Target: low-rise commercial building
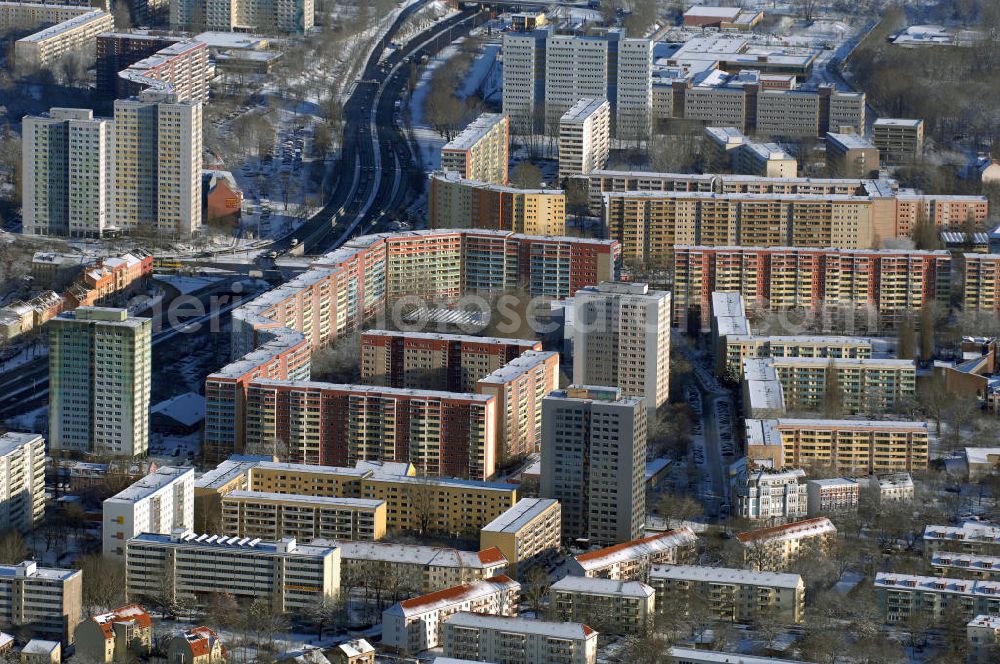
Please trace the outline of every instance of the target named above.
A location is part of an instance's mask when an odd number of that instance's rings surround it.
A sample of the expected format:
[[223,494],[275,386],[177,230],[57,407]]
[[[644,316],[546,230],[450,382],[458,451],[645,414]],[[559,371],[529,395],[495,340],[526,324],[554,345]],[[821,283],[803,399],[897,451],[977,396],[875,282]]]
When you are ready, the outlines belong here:
[[143,533],[129,540],[126,549],[126,593],[131,600],[161,595],[165,586],[174,597],[182,597],[203,605],[214,595],[224,590],[239,601],[265,600],[281,612],[300,613],[326,600],[336,598],[340,591],[340,550],[334,546],[300,545],[292,538],[266,542],[258,539],[201,535],[179,530],[169,535]]
[[771,459],[776,467],[829,467],[854,475],[884,474],[903,471],[907,472],[925,470],[928,462],[929,426],[926,422],[804,419],[780,418],[776,419],[746,419],[745,426],[748,458],[757,459]]
[[48,636],[66,645],[74,643],[76,628],[82,620],[82,571],[39,567],[35,561],[25,561],[15,565],[0,565],[0,624],[15,625],[31,630],[34,634]]
[[672,612],[699,598],[707,599],[712,614],[718,619],[731,622],[752,623],[768,615],[776,617],[790,624],[803,622],[805,590],[804,580],[797,574],[752,571],[739,569],[685,565],[654,566],[650,573],[649,582],[655,591],[658,610],[662,612]]
[[414,545],[387,544],[372,542],[346,541],[338,543],[341,553],[342,576],[341,581],[345,588],[352,586],[362,572],[371,573],[374,569],[387,578],[397,579],[402,587],[413,588],[424,594],[501,575],[510,563],[496,547],[474,552],[448,548]]
[[521,586],[515,581],[502,575],[453,587],[401,601],[382,612],[382,644],[402,653],[413,654],[441,645],[441,626],[448,616],[460,612],[506,616],[516,616]]
[[879,118],[874,122],[872,130],[872,142],[880,151],[884,159],[891,163],[902,163],[916,160],[922,156],[924,133],[924,120],[918,119]]
[[39,434],[8,432],[0,436],[0,523],[5,528],[16,529],[24,533],[33,529],[44,518],[45,504],[45,441]]
[[126,664],[136,658],[150,655],[153,646],[152,619],[144,608],[136,604],[131,604],[103,614],[91,616],[76,628],[76,652],[91,661],[103,664]]
[[249,491],[233,491],[222,498],[222,515],[221,535],[255,538],[274,541],[289,537],[306,542],[319,538],[335,540],[378,540],[386,535],[386,501],[356,498],[335,498]]
[[121,559],[125,553],[126,542],[140,533],[170,534],[176,528],[189,529],[194,526],[194,468],[160,467],[103,503],[103,552],[105,556],[111,556]]
[[561,537],[561,510],[560,503],[554,499],[534,498],[523,498],[512,507],[480,529],[480,548],[485,550],[494,547],[498,548],[510,563],[514,571],[519,575],[535,564],[558,553]]
[[598,633],[585,624],[553,622],[514,617],[480,615],[462,612],[452,615],[445,619],[443,627],[444,653],[446,657],[509,664],[541,664],[560,661],[565,664],[594,664],[596,658]]
[[837,532],[836,528],[827,517],[819,517],[772,527],[764,528],[738,533],[736,537],[743,548],[745,565],[756,571],[780,571],[786,569],[791,563],[808,554],[822,554],[826,552]]
[[651,628],[655,606],[655,590],[641,581],[629,581],[573,576],[565,576],[550,587],[550,607],[558,618],[565,622],[578,622],[594,626],[604,633],[631,635],[644,634]]
[[666,532],[578,555],[569,561],[570,574],[579,576],[617,580],[646,580],[653,565],[661,564],[680,564],[693,561],[696,551],[698,537],[688,526],[682,527]]

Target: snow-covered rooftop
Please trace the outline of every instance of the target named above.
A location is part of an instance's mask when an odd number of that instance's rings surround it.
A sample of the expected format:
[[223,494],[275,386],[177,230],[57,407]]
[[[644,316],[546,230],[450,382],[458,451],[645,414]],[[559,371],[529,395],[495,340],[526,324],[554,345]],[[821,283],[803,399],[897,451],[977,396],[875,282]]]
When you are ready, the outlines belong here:
[[493,630],[511,633],[531,634],[563,639],[582,640],[597,637],[597,632],[584,624],[567,622],[553,622],[524,618],[488,615],[465,612],[458,612],[444,619],[443,624],[453,626]]
[[626,542],[602,549],[577,555],[574,560],[585,571],[603,569],[612,565],[651,556],[680,547],[696,545],[697,537],[689,527],[685,526],[680,528],[655,535]]
[[550,509],[559,502],[553,499],[535,498],[522,498],[516,504],[489,523],[482,527],[481,532],[500,532],[515,533]]
[[568,575],[551,585],[552,592],[565,592],[596,595],[644,598],[653,597],[655,593],[654,589],[646,584],[639,581],[628,581],[600,578],[595,578]]
[[726,583],[758,586],[796,589],[802,585],[802,580],[799,574],[769,572],[765,571],[761,572],[743,569],[689,565],[659,565],[653,567],[650,572],[650,579],[665,579],[709,582],[722,584]]

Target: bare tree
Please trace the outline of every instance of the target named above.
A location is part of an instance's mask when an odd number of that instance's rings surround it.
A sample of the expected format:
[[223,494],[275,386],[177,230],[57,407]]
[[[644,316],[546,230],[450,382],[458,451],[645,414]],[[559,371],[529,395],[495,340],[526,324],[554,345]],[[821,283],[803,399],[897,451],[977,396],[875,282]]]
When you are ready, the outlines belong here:
[[0,564],[17,564],[23,562],[28,556],[28,550],[24,538],[18,530],[14,529],[8,529],[0,538]]

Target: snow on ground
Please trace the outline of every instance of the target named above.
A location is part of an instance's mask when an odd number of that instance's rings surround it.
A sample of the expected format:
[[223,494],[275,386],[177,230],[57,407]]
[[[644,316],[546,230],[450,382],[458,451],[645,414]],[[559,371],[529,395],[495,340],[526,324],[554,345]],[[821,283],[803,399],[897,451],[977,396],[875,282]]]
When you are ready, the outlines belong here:
[[477,94],[486,98],[492,95],[499,97],[498,93],[502,91],[502,81],[499,62],[500,44],[486,44],[483,51],[478,55],[471,66],[457,94],[461,99]]
[[214,284],[221,280],[220,278],[213,278],[198,276],[170,275],[162,274],[157,274],[155,278],[159,281],[166,283],[177,289],[180,293],[185,295],[190,294],[205,288]]
[[48,349],[41,340],[36,340],[25,346],[18,351],[14,352],[11,356],[0,359],[0,371],[6,372],[41,357],[46,357],[48,354]]
[[426,124],[424,117],[424,105],[431,88],[431,80],[436,70],[445,62],[458,53],[458,45],[463,40],[461,39],[443,49],[424,66],[409,101],[409,111],[413,137],[418,145],[419,157],[425,171],[437,170],[440,165],[440,150],[446,141],[442,135]]
[[29,411],[7,419],[4,423],[6,427],[12,430],[38,433],[42,433],[48,425],[48,405]]

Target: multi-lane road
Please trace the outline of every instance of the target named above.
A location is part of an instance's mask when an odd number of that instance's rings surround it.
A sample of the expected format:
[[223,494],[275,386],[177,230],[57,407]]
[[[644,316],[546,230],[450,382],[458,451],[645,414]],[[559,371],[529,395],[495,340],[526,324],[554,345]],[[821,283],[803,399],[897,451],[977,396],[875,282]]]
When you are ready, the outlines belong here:
[[[414,163],[405,136],[396,122],[397,101],[401,99],[409,79],[411,64],[434,55],[454,40],[486,20],[486,14],[477,9],[465,10],[437,23],[382,60],[382,55],[403,23],[427,3],[421,0],[403,10],[373,50],[362,75],[344,108],[345,124],[340,176],[325,208],[293,233],[275,242],[271,248],[280,252],[291,248],[295,238],[308,254],[322,253],[336,248],[352,235],[369,228],[388,211],[400,209],[424,176],[418,164]],[[0,421],[46,404],[48,389],[48,358],[42,357],[0,373]],[[152,342],[155,347],[185,332],[201,333],[214,318],[223,319],[236,306],[235,302],[211,311],[196,319],[186,319],[183,325],[154,333]]]
[[407,7],[375,46],[361,76],[344,108],[345,121],[339,178],[323,209],[293,232],[272,244],[271,249],[280,252],[289,250],[295,244],[301,244],[305,254],[318,254],[335,249],[353,234],[366,230],[392,210],[399,210],[423,177],[419,164],[414,163],[404,134],[397,123],[397,106],[408,83],[412,64],[419,63],[424,56],[431,57],[460,36],[486,20],[487,15],[478,8],[467,9],[435,24],[383,59],[382,55],[404,21],[423,6],[423,1]]

